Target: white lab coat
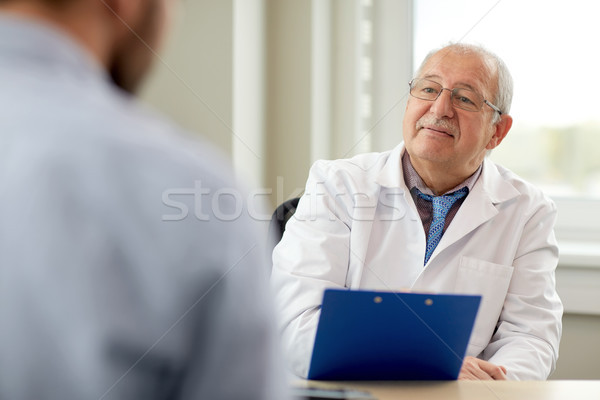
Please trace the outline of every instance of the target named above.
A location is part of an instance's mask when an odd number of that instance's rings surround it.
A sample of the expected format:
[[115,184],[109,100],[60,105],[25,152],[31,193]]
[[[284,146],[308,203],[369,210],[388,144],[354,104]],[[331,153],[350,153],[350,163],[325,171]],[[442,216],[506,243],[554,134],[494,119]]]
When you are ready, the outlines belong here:
[[507,367],[509,379],[546,379],[555,368],[561,331],[562,304],[555,289],[555,270],[559,256],[553,230],[556,214],[556,206],[537,189],[488,159],[484,161],[481,175],[459,210],[427,264],[423,267],[426,236],[412,197],[404,182],[401,161],[405,146],[401,144],[391,151],[359,155],[351,159],[316,162],[311,169],[305,193],[293,218],[289,221],[282,239],[274,251],[272,280],[281,314],[284,349],[292,370],[301,377],[307,374],[324,288],[335,288],[428,291],[482,295],[482,301],[466,353]]

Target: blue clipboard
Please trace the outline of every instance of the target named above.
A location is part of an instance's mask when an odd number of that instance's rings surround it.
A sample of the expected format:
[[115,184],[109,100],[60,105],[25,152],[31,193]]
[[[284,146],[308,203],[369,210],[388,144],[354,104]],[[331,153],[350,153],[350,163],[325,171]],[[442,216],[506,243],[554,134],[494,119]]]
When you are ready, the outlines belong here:
[[358,290],[326,289],[324,296],[308,375],[308,379],[319,380],[455,380],[458,376],[471,334],[481,299],[479,295],[401,293]]

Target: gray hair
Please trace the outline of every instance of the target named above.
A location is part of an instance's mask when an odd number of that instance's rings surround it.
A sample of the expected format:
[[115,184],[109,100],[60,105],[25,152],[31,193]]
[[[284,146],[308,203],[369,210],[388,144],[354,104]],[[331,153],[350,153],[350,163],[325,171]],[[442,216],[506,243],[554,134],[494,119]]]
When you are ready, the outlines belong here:
[[[504,114],[509,114],[511,106],[513,94],[513,80],[508,68],[502,59],[495,54],[484,48],[478,45],[458,43],[453,43],[432,51],[426,56],[417,70],[416,76],[420,76],[425,66],[432,56],[442,50],[448,50],[461,55],[476,54],[486,61],[492,68],[490,68],[491,71],[495,70],[497,74],[496,91],[496,95],[493,102]],[[495,114],[493,121],[494,124],[500,121],[500,114]]]

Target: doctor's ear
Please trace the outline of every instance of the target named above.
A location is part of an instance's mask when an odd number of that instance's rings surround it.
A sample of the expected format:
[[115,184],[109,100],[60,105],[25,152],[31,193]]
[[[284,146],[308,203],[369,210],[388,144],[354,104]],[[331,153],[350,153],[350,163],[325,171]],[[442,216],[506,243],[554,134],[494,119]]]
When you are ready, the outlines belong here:
[[491,138],[486,147],[486,149],[491,150],[498,146],[504,139],[508,133],[512,126],[513,120],[511,116],[507,114],[502,114],[500,117],[500,121],[494,125],[494,133]]

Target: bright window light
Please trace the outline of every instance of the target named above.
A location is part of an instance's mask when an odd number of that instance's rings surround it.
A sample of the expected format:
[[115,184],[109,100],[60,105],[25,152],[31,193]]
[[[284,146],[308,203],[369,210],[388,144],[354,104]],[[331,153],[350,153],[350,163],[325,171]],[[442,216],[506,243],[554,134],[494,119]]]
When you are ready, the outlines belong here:
[[414,0],[415,24],[414,37],[415,69],[428,52],[451,41],[480,44],[499,55],[507,63],[515,82],[513,105],[510,113],[514,119],[513,127],[505,141],[493,152],[492,158],[556,197],[585,198],[600,199],[600,60],[600,52],[595,50],[594,43],[600,35],[600,25],[597,18],[600,13],[600,3],[587,0],[556,1],[550,0],[452,0]]

